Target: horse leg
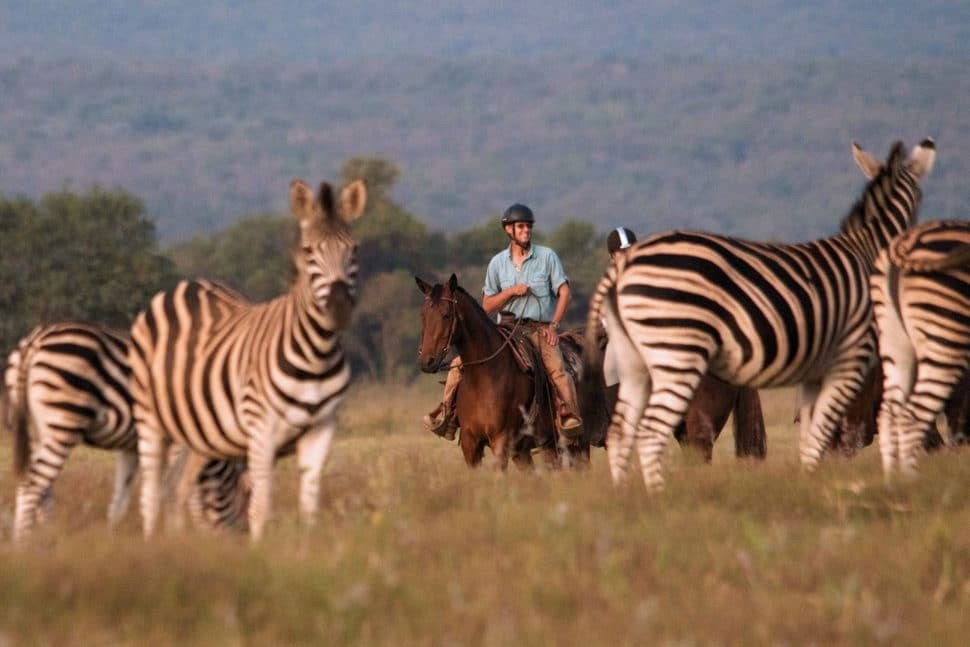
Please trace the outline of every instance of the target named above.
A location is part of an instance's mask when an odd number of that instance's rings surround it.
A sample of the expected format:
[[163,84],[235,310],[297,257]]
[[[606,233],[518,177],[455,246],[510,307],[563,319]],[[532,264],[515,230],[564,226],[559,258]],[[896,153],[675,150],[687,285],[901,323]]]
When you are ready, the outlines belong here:
[[497,469],[503,472],[507,470],[510,454],[512,449],[509,445],[510,434],[504,430],[490,440],[490,444],[493,454],[497,461]]
[[680,441],[687,450],[689,455],[695,456],[701,459],[706,463],[712,463],[713,447],[718,431],[711,417],[711,412],[706,409],[712,404],[708,399],[702,400],[695,394],[693,400],[688,408],[683,422],[674,431],[675,438],[678,430],[683,429],[685,433],[683,439]]
[[512,461],[519,469],[524,470],[530,469],[534,467],[534,464],[531,452],[528,448],[518,448],[512,455]]
[[759,393],[755,388],[741,387],[735,400],[734,409],[733,425],[736,457],[751,457],[761,460],[765,459],[767,452],[765,423]]
[[462,430],[459,441],[466,464],[471,467],[475,467],[479,466],[483,458],[485,445],[480,439],[477,433],[470,430],[467,427]]

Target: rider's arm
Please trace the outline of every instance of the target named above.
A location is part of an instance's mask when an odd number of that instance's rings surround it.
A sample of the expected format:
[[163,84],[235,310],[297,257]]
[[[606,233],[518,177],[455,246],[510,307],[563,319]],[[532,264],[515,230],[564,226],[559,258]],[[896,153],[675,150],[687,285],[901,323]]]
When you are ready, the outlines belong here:
[[512,298],[525,294],[528,290],[528,286],[522,284],[512,286],[493,295],[484,294],[482,302],[483,308],[487,313],[492,314],[498,311]]
[[571,291],[568,283],[564,283],[559,287],[557,304],[551,323],[557,327],[565,315],[565,313],[571,301]]

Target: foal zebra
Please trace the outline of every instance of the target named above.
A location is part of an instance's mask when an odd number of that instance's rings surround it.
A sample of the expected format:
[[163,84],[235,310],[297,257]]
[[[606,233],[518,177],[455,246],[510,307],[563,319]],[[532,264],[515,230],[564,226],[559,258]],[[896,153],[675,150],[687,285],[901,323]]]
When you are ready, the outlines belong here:
[[[134,426],[129,388],[130,370],[128,363],[129,336],[127,332],[82,322],[62,322],[35,327],[9,355],[5,374],[6,402],[6,424],[14,435],[14,468],[18,478],[14,522],[14,540],[22,540],[37,521],[43,504],[51,502],[52,488],[72,450],[79,443],[118,452],[113,496],[108,511],[109,524],[115,525],[126,512],[130,499],[130,487],[138,468],[137,439]],[[238,526],[249,494],[239,483],[246,466],[242,461],[212,461],[197,484],[199,496],[194,513],[216,526]]]
[[311,523],[317,511],[320,475],[335,431],[337,409],[349,384],[350,371],[340,344],[341,331],[349,327],[357,275],[356,248],[349,224],[361,215],[366,201],[366,187],[361,180],[345,186],[336,201],[330,186],[322,183],[318,196],[300,179],[290,185],[290,206],[300,225],[299,246],[295,254],[297,276],[289,293],[263,304],[251,304],[231,290],[205,280],[183,281],[173,290],[157,294],[133,324],[131,354],[134,406],[143,476],[141,503],[144,535],[155,533],[160,510],[160,485],[167,447],[172,443],[186,446],[195,454],[212,458],[247,457],[252,487],[248,511],[250,531],[254,540],[260,539],[271,504],[272,470],[277,453],[295,444],[301,474],[300,509],[304,521]]
[[938,222],[925,223],[899,236],[878,257],[871,279],[872,297],[883,372],[883,399],[879,414],[879,442],[884,474],[888,480],[897,469],[904,474],[915,474],[924,439],[970,366],[970,222]]
[[930,170],[936,150],[929,138],[913,149],[911,158],[905,162],[902,143],[894,144],[885,165],[853,144],[854,159],[871,181],[844,221],[839,235],[807,243],[788,245],[758,243],[705,233],[675,231],[654,235],[633,244],[601,280],[592,298],[587,330],[593,330],[602,315],[606,316],[609,337],[617,346],[620,368],[620,391],[609,429],[608,452],[613,482],[623,480],[632,446],[636,444],[645,485],[653,491],[663,488],[662,455],[669,438],[682,419],[702,376],[708,372],[727,382],[756,388],[800,384],[802,401],[800,455],[804,468],[814,470],[847,404],[855,397],[876,350],[867,276],[879,250],[914,221],[921,198],[919,179]]

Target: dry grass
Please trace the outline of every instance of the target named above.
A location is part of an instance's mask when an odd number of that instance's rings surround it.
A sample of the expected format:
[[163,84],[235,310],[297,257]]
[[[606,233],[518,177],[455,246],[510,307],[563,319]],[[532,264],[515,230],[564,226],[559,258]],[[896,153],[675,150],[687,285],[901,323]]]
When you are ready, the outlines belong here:
[[[143,543],[135,510],[114,534],[103,521],[111,482],[110,458],[94,451],[78,451],[59,485],[55,518],[23,549],[9,545],[13,484],[7,469],[0,480],[0,644],[263,644],[271,642],[329,644],[829,644],[964,644],[970,632],[970,455],[960,451],[927,458],[919,481],[884,488],[874,447],[852,461],[831,460],[812,478],[799,473],[790,392],[768,394],[769,460],[761,465],[734,461],[729,442],[720,442],[713,466],[698,465],[671,451],[668,492],[650,498],[636,480],[627,488],[612,488],[602,451],[588,473],[524,474],[466,470],[456,447],[424,433],[416,420],[434,401],[436,387],[428,380],[411,387],[357,386],[327,473],[319,525],[310,531],[296,525],[294,460],[280,462],[277,512],[264,543],[252,548],[245,539],[194,532]],[[9,442],[2,443],[0,461],[9,465]]]

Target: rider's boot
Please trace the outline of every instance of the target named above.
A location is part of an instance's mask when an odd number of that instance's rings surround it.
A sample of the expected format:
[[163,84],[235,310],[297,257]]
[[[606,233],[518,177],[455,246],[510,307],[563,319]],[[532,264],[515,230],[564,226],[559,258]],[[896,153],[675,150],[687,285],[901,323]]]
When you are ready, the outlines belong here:
[[582,420],[578,413],[578,406],[575,387],[571,378],[562,371],[558,375],[552,376],[557,396],[557,404],[558,424],[561,434],[569,439],[574,439],[580,436],[582,432]]
[[442,436],[447,438],[447,433],[449,429],[449,422],[455,418],[452,408],[448,403],[443,401],[434,409],[423,417],[422,422],[426,429],[437,435]]

